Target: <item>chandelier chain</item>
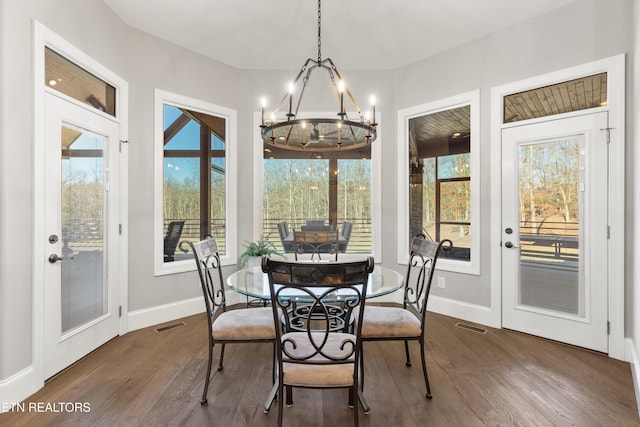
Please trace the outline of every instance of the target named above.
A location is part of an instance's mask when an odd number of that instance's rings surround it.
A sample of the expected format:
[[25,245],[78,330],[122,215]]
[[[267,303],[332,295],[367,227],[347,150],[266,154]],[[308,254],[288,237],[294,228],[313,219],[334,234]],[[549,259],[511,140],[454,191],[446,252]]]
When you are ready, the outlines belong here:
[[321,55],[321,0],[318,0],[318,62],[319,64],[322,60]]

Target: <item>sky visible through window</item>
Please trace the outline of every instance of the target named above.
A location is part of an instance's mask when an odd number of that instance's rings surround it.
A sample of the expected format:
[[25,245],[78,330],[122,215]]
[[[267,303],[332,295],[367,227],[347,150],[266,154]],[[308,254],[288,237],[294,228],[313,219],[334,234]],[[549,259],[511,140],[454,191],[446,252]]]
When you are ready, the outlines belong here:
[[[190,158],[164,157],[164,168],[165,180],[178,181],[186,181],[191,179],[199,174],[199,155]],[[165,150],[192,150],[199,151],[200,147],[200,125],[192,119],[188,124],[183,127],[165,146]],[[164,104],[164,129],[166,130],[183,112],[177,107]],[[212,149],[217,150],[224,150],[225,146],[224,142],[212,134]],[[225,158],[212,158],[212,165],[222,170],[225,169]]]

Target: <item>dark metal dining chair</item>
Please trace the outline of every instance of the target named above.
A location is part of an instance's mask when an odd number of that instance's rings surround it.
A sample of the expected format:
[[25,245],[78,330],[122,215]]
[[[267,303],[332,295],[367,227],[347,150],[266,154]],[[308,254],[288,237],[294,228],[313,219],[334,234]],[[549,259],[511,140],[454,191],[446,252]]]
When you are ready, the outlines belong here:
[[[406,358],[406,366],[411,366],[408,341],[418,341],[420,349],[423,372],[426,388],[426,398],[432,398],[425,359],[425,327],[427,308],[427,303],[437,259],[441,250],[447,250],[452,247],[452,243],[449,239],[438,242],[427,240],[421,235],[415,237],[412,241],[409,262],[405,279],[403,303],[401,307],[368,306],[364,314],[362,330],[362,343],[369,341],[404,341]],[[364,351],[360,353],[363,358],[361,362],[362,374],[364,379]],[[361,381],[360,386],[364,388],[364,381]]]
[[[282,328],[276,328],[277,379],[264,411],[269,411],[274,396],[278,395],[278,425],[282,427],[284,399],[281,397],[293,387],[324,389],[349,388],[349,406],[353,408],[354,426],[358,425],[358,404],[354,403],[357,398],[366,413],[368,408],[358,386],[361,343],[360,334],[369,274],[374,270],[373,257],[361,261],[341,263],[294,262],[276,261],[264,257],[262,268],[267,273],[271,297],[272,314],[275,323],[281,324]],[[296,310],[297,304],[301,301],[308,305],[306,310]]]
[[[189,242],[193,252],[198,271],[204,298],[207,316],[209,349],[207,370],[204,388],[201,401],[202,406],[207,404],[207,393],[211,375],[214,347],[217,343],[221,345],[218,371],[223,370],[223,363],[225,344],[265,342],[274,344],[274,359],[275,357],[275,341],[276,335],[271,308],[267,307],[227,310],[224,285],[218,248],[215,238],[209,237],[195,243]],[[275,359],[272,364],[275,369]],[[273,376],[275,380],[275,370]]]

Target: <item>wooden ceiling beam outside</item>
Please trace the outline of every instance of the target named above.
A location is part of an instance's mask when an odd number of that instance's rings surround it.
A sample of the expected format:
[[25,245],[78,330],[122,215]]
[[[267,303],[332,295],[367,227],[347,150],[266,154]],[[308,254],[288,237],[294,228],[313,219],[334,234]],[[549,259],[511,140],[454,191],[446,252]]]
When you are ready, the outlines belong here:
[[164,132],[164,145],[166,145],[185,125],[191,120],[188,116],[183,113],[170,125],[167,128]]
[[226,120],[223,118],[193,111],[185,111],[185,114],[189,115],[196,121],[202,125],[203,124],[207,126],[216,137],[222,141],[226,141]]

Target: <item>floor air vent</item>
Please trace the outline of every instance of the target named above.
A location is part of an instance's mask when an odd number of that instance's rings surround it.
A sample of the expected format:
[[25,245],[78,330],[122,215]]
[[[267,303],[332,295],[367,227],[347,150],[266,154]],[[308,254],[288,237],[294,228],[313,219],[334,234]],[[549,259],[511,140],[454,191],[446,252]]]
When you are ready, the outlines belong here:
[[154,330],[157,332],[162,332],[173,329],[178,327],[185,326],[185,324],[184,322],[180,322],[178,323],[177,323],[161,327],[160,327]]
[[456,326],[463,329],[482,334],[486,334],[487,332],[488,331],[482,328],[458,322],[455,326]]

